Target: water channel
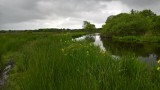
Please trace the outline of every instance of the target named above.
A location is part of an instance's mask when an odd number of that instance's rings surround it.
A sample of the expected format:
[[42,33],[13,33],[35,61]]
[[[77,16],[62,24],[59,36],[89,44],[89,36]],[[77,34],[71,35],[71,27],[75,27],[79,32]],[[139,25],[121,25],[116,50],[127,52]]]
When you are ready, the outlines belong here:
[[127,53],[130,53],[134,55],[141,60],[151,65],[155,65],[157,64],[157,60],[159,60],[160,58],[160,43],[130,43],[116,42],[110,39],[105,38],[101,38],[99,33],[94,33],[96,34],[92,34],[84,35],[76,38],[74,39],[78,41],[85,40],[90,40],[94,45],[99,47],[100,49],[109,53],[113,56],[115,57],[119,57]]

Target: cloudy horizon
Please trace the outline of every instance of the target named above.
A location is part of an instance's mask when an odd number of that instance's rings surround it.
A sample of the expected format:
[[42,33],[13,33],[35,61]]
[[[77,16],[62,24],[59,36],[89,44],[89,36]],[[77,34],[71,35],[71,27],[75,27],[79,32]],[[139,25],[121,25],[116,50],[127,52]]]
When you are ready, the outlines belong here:
[[97,28],[101,27],[105,22],[108,16],[113,15],[115,15],[124,12],[130,12],[131,9],[137,10],[150,9],[154,12],[159,15],[160,13],[160,1],[156,0],[13,0],[0,0],[0,30],[22,30],[29,29],[50,28],[68,28],[72,29],[77,28],[82,28],[83,21],[88,21],[96,25]]

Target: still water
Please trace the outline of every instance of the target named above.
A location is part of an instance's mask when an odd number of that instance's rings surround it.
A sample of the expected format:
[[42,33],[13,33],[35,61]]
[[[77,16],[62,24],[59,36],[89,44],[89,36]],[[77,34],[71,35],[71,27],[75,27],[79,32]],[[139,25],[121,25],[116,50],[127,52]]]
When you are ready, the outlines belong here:
[[93,41],[93,43],[94,45],[99,47],[101,50],[106,51],[105,46],[104,48],[103,43],[100,37],[100,34],[98,33],[94,33],[96,34],[90,34],[82,36],[75,38],[76,41],[88,40]]
[[99,47],[100,49],[109,53],[114,57],[119,57],[123,55],[128,53],[133,54],[141,60],[146,62],[147,63],[151,65],[155,65],[157,64],[157,60],[159,60],[160,58],[160,43],[130,43],[114,42],[113,40],[105,38],[101,38],[99,33],[94,33],[96,34],[92,34],[84,35],[76,38],[74,39],[78,41],[85,40],[90,40],[94,45]]

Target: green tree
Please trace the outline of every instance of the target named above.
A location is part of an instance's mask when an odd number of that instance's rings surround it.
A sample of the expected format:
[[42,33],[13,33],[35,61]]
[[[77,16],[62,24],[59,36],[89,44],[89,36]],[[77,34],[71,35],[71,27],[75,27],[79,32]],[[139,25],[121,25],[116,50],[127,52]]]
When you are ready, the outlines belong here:
[[139,11],[135,10],[132,9],[131,12],[131,14],[136,15],[134,14],[139,14]]
[[96,29],[95,25],[90,23],[91,22],[85,21],[83,21],[83,29],[89,32],[92,32],[96,30]]
[[141,10],[140,14],[146,17],[155,17],[157,15],[155,13],[148,9],[146,9],[142,11]]
[[120,14],[113,17],[113,18],[106,21],[105,25],[103,25],[102,30],[102,34],[109,37],[112,36],[110,37],[115,36],[119,36],[134,35],[141,35],[146,34],[144,33],[150,29],[150,19],[147,18],[143,16],[138,14],[134,14],[134,15],[132,14],[122,13]]
[[154,21],[154,26],[153,24],[154,31],[155,33],[159,33],[160,35],[160,16],[156,16],[155,20]]

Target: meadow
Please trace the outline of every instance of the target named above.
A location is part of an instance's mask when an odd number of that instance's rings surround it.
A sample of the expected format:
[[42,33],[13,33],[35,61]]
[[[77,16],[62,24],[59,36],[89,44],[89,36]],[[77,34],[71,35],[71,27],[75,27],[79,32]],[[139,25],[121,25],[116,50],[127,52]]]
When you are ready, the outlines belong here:
[[85,34],[85,32],[64,32],[66,33],[60,32],[59,33],[53,32],[35,32],[29,33],[25,32],[16,33],[0,33],[0,68],[4,67],[5,63],[6,63],[11,59],[16,63],[10,73],[9,71],[9,76],[7,81],[3,87],[0,88],[3,90],[160,90],[160,71],[156,69],[159,66],[151,66],[137,59],[134,55],[130,54],[125,55],[120,58],[114,58],[108,53],[100,50],[99,47],[94,46],[91,42],[87,41],[77,41],[73,40],[72,36],[73,37]]

